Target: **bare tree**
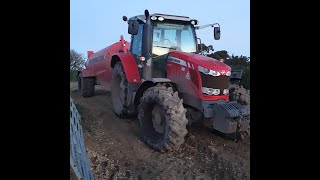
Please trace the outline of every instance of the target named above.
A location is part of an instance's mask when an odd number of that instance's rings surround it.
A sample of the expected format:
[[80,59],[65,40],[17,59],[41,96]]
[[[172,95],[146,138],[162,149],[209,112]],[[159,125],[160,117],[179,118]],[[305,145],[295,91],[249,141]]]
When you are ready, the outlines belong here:
[[85,60],[84,56],[80,53],[76,52],[73,48],[71,51],[70,49],[70,70],[73,71],[82,69],[83,65],[84,67]]

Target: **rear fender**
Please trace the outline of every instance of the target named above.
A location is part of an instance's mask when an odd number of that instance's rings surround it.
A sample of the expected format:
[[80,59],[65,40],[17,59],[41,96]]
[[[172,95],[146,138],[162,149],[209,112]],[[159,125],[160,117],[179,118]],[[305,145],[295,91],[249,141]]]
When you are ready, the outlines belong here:
[[128,53],[117,53],[112,56],[111,62],[110,66],[113,68],[115,64],[119,61],[121,62],[125,72],[128,83],[133,83],[131,82],[137,83],[141,83],[140,75],[138,69],[138,67],[136,61],[131,52],[126,52]]

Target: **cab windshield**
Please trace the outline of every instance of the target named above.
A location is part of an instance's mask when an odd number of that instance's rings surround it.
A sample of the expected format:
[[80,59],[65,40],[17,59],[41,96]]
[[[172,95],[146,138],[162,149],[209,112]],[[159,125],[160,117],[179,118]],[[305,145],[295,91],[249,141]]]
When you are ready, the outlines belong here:
[[153,39],[152,56],[155,57],[160,56],[166,54],[170,51],[172,50],[176,50],[191,53],[195,53],[196,51],[196,43],[194,31],[191,24],[181,24],[162,22],[155,22],[153,26]]

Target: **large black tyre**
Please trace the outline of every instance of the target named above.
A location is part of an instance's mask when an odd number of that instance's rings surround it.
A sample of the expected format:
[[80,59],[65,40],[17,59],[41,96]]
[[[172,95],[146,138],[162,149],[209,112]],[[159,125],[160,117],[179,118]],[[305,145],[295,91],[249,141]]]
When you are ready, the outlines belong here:
[[80,75],[79,73],[78,80],[78,90],[81,96],[86,97],[90,97],[94,95],[95,80],[94,77],[82,77],[81,73]]
[[250,91],[244,88],[243,87],[236,84],[230,84],[229,95],[230,102],[231,101],[236,101],[241,104],[248,110],[250,110]]
[[180,145],[184,143],[184,138],[188,132],[186,128],[188,121],[186,117],[186,110],[183,105],[183,100],[178,97],[178,92],[174,92],[171,87],[166,87],[165,84],[158,84],[157,86],[151,87],[145,91],[141,99],[138,109],[138,117],[140,125],[142,137],[143,141],[154,149],[158,151],[166,152],[178,149]]
[[[250,112],[250,91],[246,89],[242,86],[237,85],[239,84],[230,84],[229,93],[229,97],[230,101],[236,101],[242,105]],[[247,131],[239,132],[241,133],[237,134],[236,133],[228,135],[228,137],[235,137],[237,140],[238,138],[245,139],[249,139],[250,137],[250,127]]]
[[120,118],[125,117],[130,117],[135,114],[128,111],[129,100],[128,95],[129,91],[128,86],[128,82],[122,65],[121,62],[117,62],[114,67],[113,70],[112,79],[111,96],[114,113]]

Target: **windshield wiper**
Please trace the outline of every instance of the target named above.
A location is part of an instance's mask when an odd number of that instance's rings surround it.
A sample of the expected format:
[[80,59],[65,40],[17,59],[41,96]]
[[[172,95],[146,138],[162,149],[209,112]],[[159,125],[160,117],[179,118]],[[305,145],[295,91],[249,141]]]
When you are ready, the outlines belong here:
[[164,48],[176,50],[176,48],[172,48],[163,46],[153,46],[156,47]]

